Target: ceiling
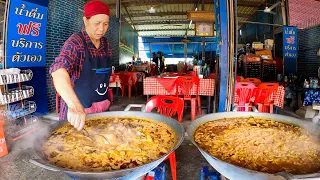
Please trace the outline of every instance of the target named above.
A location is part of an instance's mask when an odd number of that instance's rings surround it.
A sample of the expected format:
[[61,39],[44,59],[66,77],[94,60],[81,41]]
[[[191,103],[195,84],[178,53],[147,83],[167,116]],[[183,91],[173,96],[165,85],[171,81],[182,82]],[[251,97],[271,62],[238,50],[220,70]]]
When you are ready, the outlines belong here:
[[[195,36],[195,26],[194,21],[189,28],[190,20],[187,20],[187,11],[193,11],[196,7],[198,10],[202,10],[202,0],[121,0],[121,13],[122,21],[127,21],[135,30],[140,36],[184,36],[187,32],[187,36]],[[266,0],[237,0],[238,8],[237,8],[239,21],[247,21],[256,14],[257,10],[263,6]],[[111,8],[111,15],[116,15],[115,7],[116,9],[116,0],[102,0]],[[204,0],[204,11],[214,11],[213,0]],[[154,13],[147,12],[152,6],[155,11]]]

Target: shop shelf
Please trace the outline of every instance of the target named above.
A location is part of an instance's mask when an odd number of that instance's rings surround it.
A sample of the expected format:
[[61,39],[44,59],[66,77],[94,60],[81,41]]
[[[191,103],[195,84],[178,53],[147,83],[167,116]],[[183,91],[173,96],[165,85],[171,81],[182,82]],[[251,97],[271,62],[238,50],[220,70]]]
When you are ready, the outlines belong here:
[[35,112],[37,107],[36,108],[36,103],[32,101],[24,101],[24,103],[22,104],[18,103],[10,105],[7,111],[3,112],[2,114],[5,118],[7,120],[14,120],[23,117],[27,115],[29,115]]
[[0,94],[0,105],[3,105],[12,103],[25,99],[32,97],[34,94],[34,88],[30,86],[23,86],[20,88],[21,87],[10,89],[9,89],[7,93]]
[[35,131],[38,123],[38,118],[35,116],[29,115],[15,120],[10,123],[5,124],[4,128],[6,137],[8,139],[14,141],[26,136],[31,133]]
[[0,77],[0,85],[13,84],[21,82],[29,81],[31,80],[33,76],[33,72],[30,70],[21,70],[19,74],[4,74],[6,75],[1,74]]

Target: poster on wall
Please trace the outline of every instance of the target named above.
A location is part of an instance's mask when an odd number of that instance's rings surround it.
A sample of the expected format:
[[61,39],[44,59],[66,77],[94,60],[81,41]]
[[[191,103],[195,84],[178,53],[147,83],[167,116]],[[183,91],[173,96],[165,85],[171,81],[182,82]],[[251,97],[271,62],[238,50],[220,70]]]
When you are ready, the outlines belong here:
[[298,53],[297,40],[297,29],[296,27],[288,26],[284,26],[283,29],[283,54],[284,58],[293,58],[297,59],[298,56],[297,51]]
[[19,0],[11,0],[9,10],[7,31],[6,50],[6,68],[15,67],[45,67],[46,63],[46,32],[47,20],[48,8],[43,6],[25,1]]
[[196,22],[196,32],[195,30],[196,36],[204,37],[207,36],[214,36],[214,34],[213,23],[211,22]]
[[292,26],[284,26],[283,29],[283,48],[284,68],[284,73],[294,73],[297,71],[297,67],[298,49],[297,28]]

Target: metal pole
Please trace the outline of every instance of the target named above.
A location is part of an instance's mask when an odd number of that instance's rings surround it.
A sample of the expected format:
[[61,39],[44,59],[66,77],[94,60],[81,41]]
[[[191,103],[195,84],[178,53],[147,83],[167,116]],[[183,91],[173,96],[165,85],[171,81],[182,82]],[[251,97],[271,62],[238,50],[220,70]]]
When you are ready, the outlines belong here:
[[[118,49],[118,51],[119,53],[121,49],[120,48],[120,43],[121,37],[120,39],[121,35],[121,17],[120,13],[121,14],[120,12],[121,4],[120,0],[117,0],[116,5],[116,13],[117,13],[116,15],[118,19],[119,25],[118,40],[118,44],[116,48]],[[119,62],[118,65],[119,66],[120,66]],[[119,89],[117,88],[116,88],[117,90]]]
[[[152,56],[152,43],[149,43],[149,48],[150,54],[149,52],[150,56],[150,62],[151,62],[153,57]],[[159,64],[158,61],[157,64]],[[159,69],[159,66],[158,67]]]
[[[210,43],[210,60],[209,73],[211,68],[211,67],[213,63],[213,58],[212,47],[212,43]],[[208,73],[207,75],[209,75]]]
[[283,21],[283,25],[287,25],[287,15],[286,8],[287,2],[284,0],[282,0],[281,7],[282,17]]
[[172,43],[172,55],[173,63],[175,61],[174,54],[174,45],[176,44]]
[[[205,49],[205,39],[206,38],[202,37],[202,61],[205,61],[205,54],[206,50]],[[204,5],[204,0],[202,0],[202,11],[204,11],[205,10]]]
[[184,43],[184,57],[185,59],[184,61],[186,64],[187,60],[187,49],[188,51],[187,43]]
[[121,4],[120,0],[117,0],[116,5],[116,17],[120,19],[121,17],[120,8],[121,10]]
[[235,34],[235,48],[234,53],[235,57],[233,58],[235,58],[234,67],[235,70],[233,71],[235,72],[234,77],[234,87],[232,97],[232,109],[233,111],[234,103],[234,99],[236,91],[236,86],[237,80],[236,82],[238,62],[236,61],[238,61],[237,56],[238,50],[237,52],[238,38],[238,33],[239,33],[238,29],[238,25],[237,10],[237,0],[234,0],[233,9],[234,7],[234,19],[235,27],[234,25],[235,31],[234,30]]

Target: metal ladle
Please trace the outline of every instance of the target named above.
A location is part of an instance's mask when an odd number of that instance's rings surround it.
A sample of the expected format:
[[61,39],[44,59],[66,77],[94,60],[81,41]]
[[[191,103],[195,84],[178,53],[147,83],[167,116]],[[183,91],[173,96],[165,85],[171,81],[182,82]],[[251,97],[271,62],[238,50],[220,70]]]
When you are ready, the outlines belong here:
[[89,133],[83,128],[82,130],[81,130],[84,135],[91,141],[93,142],[94,140],[93,139],[95,138],[90,137]]
[[103,138],[104,140],[104,142],[102,143],[97,141],[97,139],[90,135],[89,134],[87,131],[88,130],[85,130],[84,128],[81,130],[84,135],[92,142],[97,142],[99,144],[109,144],[108,140],[107,139],[107,138],[102,135],[98,134],[93,135],[95,136],[99,136]]

